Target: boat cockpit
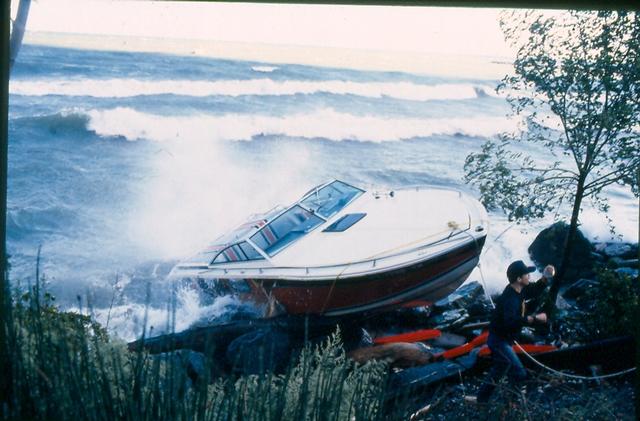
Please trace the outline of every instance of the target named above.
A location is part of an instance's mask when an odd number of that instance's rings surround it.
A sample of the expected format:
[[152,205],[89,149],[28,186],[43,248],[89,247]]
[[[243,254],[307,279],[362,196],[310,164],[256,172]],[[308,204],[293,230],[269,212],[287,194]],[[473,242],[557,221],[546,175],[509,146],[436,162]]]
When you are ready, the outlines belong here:
[[284,210],[260,219],[248,222],[216,240],[212,245],[189,260],[207,266],[237,262],[269,259],[330,219],[365,191],[338,180],[334,180],[316,187],[305,194],[300,200]]

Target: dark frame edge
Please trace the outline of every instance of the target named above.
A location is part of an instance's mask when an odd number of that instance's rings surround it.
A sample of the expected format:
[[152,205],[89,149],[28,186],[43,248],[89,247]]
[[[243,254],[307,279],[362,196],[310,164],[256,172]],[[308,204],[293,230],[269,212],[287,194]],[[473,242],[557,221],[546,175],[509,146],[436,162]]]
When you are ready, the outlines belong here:
[[1,207],[0,224],[0,233],[1,243],[0,256],[2,276],[2,282],[0,289],[0,417],[8,415],[12,393],[12,374],[8,341],[10,324],[9,322],[11,307],[10,288],[8,270],[8,260],[6,244],[7,189],[8,163],[8,103],[9,81],[9,47],[10,25],[10,0],[4,0],[2,4],[1,16],[2,42],[0,65],[0,79],[1,83],[0,92],[0,198]]

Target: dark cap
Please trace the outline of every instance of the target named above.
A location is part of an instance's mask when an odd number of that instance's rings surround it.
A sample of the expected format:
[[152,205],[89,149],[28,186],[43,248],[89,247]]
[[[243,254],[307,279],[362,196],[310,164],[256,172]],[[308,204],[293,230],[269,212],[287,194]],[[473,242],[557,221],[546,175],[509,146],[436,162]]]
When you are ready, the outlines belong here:
[[507,269],[507,276],[510,283],[516,282],[517,278],[525,274],[533,272],[536,270],[536,267],[531,266],[527,266],[521,259],[510,264]]

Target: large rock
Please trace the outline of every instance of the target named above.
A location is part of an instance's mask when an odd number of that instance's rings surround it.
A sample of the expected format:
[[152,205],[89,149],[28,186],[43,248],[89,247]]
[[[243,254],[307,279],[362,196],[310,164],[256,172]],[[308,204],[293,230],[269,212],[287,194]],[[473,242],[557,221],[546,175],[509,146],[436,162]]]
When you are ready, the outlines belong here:
[[283,369],[288,363],[290,354],[290,338],[286,333],[275,329],[265,328],[267,329],[259,329],[245,334],[233,340],[228,347],[226,353],[226,359],[236,372],[243,374],[258,374],[270,371],[278,371]]
[[[188,388],[192,386],[200,379],[206,379],[212,376],[220,373],[220,368],[213,360],[213,364],[208,367],[206,363],[204,354],[188,350],[179,350],[167,353],[152,354],[150,359],[158,359],[161,361],[170,361],[177,368],[183,369],[189,380],[186,379],[185,386]],[[207,368],[210,370],[207,377]]]
[[[546,265],[551,264],[559,268],[562,261],[565,239],[570,226],[563,222],[558,222],[540,232],[528,249],[531,258],[541,271]],[[590,242],[589,242],[578,228],[574,241],[572,254],[569,265],[565,273],[565,282],[572,282],[581,278],[587,278],[593,276],[593,258],[592,254],[593,248]]]

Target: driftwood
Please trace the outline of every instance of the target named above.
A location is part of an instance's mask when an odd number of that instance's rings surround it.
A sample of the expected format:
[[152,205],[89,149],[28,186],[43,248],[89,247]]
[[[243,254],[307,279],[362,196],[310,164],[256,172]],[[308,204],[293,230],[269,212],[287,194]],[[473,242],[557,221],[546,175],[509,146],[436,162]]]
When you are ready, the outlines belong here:
[[388,361],[391,367],[404,368],[425,365],[433,361],[433,355],[426,346],[420,343],[393,343],[355,349],[346,355],[359,363],[363,363],[370,360],[384,360]]

